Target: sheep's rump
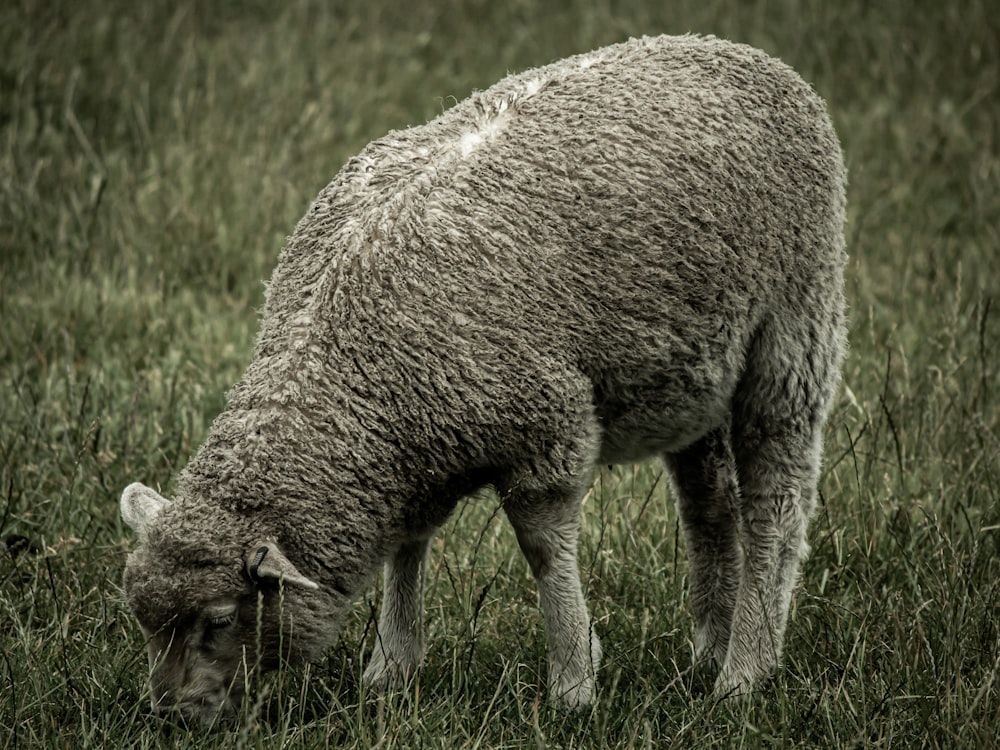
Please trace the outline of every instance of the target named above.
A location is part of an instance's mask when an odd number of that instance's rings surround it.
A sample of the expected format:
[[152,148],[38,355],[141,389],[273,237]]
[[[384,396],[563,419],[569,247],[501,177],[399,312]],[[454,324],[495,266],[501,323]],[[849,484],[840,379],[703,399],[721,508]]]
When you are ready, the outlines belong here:
[[684,444],[724,416],[753,339],[768,318],[813,320],[808,336],[838,338],[842,319],[844,176],[840,149],[822,102],[789,67],[752,48],[711,38],[687,36],[637,39],[512,76],[454,106],[426,125],[391,133],[365,147],[320,194],[284,250],[269,292],[258,348],[259,358],[277,356],[297,373],[287,352],[306,351],[360,351],[390,372],[442,366],[458,379],[507,381],[513,373],[583,373],[601,420],[609,428],[604,452],[608,460],[631,457],[630,442],[647,443],[664,430],[648,418],[658,408],[671,433],[654,448],[670,451]]

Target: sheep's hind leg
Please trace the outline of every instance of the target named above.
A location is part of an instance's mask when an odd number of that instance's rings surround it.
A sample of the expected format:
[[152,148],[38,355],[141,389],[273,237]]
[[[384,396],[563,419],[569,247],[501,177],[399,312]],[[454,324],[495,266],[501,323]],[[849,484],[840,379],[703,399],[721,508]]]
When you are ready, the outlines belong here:
[[772,672],[780,661],[790,603],[800,564],[807,554],[806,530],[814,501],[815,487],[818,475],[818,449],[805,438],[769,436],[758,440],[752,452],[737,450],[740,473],[740,542],[743,548],[743,575],[737,594],[728,651],[716,683],[716,692],[721,695],[745,693],[758,681]]
[[696,628],[695,651],[697,659],[712,659],[720,668],[724,663],[729,643],[732,618],[742,573],[742,554],[739,543],[737,521],[739,496],[734,459],[730,443],[728,423],[679,452],[664,457],[671,474],[689,562],[689,591]]
[[363,676],[364,683],[375,688],[399,687],[416,671],[423,657],[423,641],[422,634],[424,569],[430,538],[404,542],[386,564],[384,572],[384,591],[374,650]]
[[[570,708],[585,707],[593,702],[596,689],[596,675],[602,655],[599,639],[593,632],[583,593],[577,560],[577,547],[580,525],[580,505],[589,482],[593,464],[588,456],[572,476],[559,472],[560,480],[532,489],[520,483],[506,494],[504,508],[515,530],[519,545],[533,572],[545,623],[548,648],[549,686],[552,698]],[[537,468],[531,473],[535,479],[547,476],[547,471]]]
[[[716,682],[716,692],[721,695],[746,693],[753,684],[773,671],[780,661],[792,593],[801,563],[808,553],[807,526],[815,507],[822,448],[822,429],[836,383],[839,352],[834,345],[823,346],[834,337],[796,332],[793,321],[782,321],[783,330],[772,330],[758,338],[733,403],[732,442],[739,481],[739,532],[743,555],[743,575],[737,595],[728,652]],[[798,324],[809,332],[809,321]]]

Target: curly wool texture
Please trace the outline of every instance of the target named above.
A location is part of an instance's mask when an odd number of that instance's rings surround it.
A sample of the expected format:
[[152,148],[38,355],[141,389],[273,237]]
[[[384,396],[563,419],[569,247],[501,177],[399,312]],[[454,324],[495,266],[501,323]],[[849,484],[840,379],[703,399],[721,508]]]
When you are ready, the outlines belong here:
[[679,451],[726,422],[755,347],[791,332],[810,352],[753,390],[797,409],[774,420],[823,420],[843,350],[844,174],[840,150],[822,102],[790,68],[756,50],[707,37],[641,38],[506,78],[421,126],[387,134],[349,161],[317,198],[287,243],[269,286],[253,361],[177,484],[177,500],[158,521],[158,531],[130,561],[126,582],[135,609],[179,610],[204,597],[181,549],[200,548],[220,570],[210,586],[238,578],[243,551],[258,537],[276,539],[301,572],[318,582],[325,593],[289,592],[288,606],[310,611],[300,634],[314,651],[326,643],[343,596],[355,595],[400,542],[434,531],[463,495],[487,483],[503,492],[535,481],[542,465],[574,474],[585,461],[627,461]]

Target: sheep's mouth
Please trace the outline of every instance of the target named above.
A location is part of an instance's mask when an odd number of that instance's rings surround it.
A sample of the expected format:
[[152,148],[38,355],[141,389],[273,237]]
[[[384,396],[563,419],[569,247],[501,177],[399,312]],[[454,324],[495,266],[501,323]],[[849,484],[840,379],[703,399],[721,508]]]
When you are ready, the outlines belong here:
[[185,730],[220,731],[231,729],[238,723],[239,709],[242,703],[242,694],[229,694],[225,696],[207,696],[195,699],[189,699],[173,704],[161,704],[153,709],[166,721],[168,726],[172,725]]

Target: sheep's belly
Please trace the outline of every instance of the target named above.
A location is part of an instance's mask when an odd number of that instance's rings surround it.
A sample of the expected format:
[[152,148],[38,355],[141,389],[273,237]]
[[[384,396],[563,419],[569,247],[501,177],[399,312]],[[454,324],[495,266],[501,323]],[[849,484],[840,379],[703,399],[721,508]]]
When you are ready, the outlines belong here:
[[638,462],[650,457],[678,452],[688,446],[725,421],[728,413],[728,399],[718,398],[700,404],[666,405],[661,409],[650,409],[648,404],[640,408],[626,410],[611,416],[605,414],[601,421],[602,433],[600,461],[609,464]]

